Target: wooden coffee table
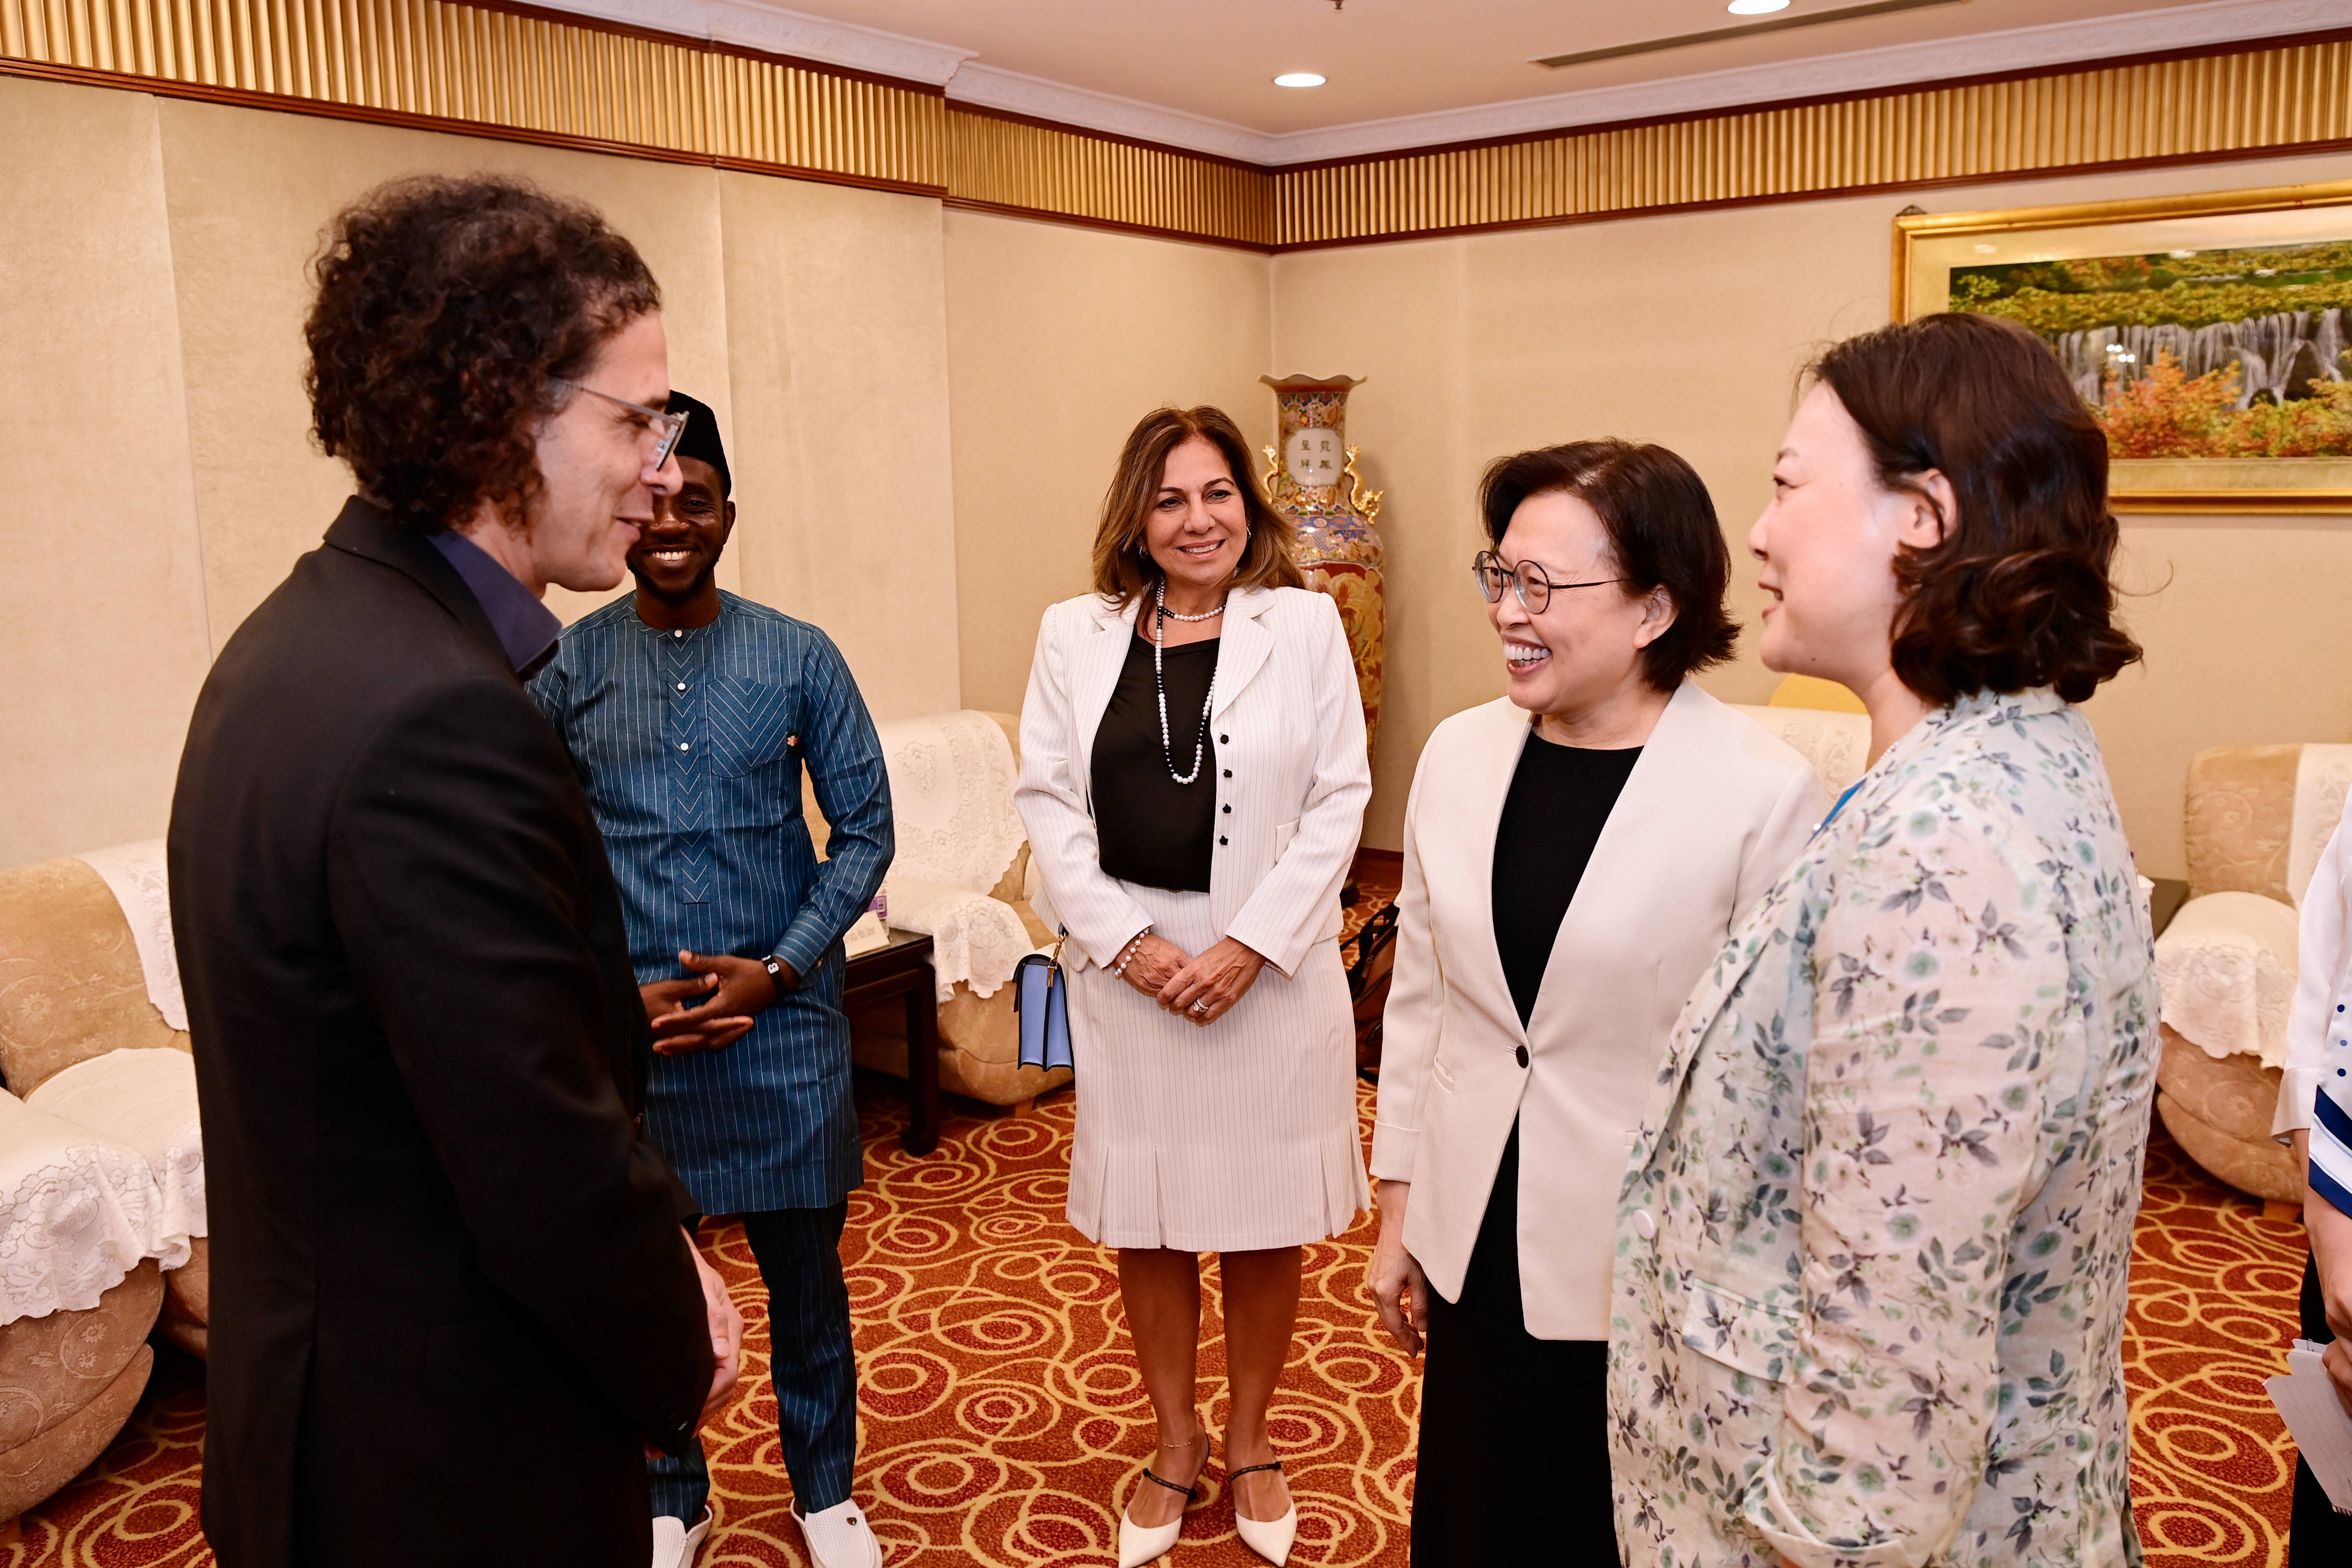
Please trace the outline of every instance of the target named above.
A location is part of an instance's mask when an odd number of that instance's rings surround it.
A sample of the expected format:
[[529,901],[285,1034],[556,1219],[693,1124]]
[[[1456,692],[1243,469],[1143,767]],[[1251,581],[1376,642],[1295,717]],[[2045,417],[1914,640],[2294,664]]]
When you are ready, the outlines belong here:
[[919,1156],[930,1154],[938,1144],[940,1124],[936,999],[931,936],[891,928],[888,944],[847,960],[845,979],[844,1010],[851,1012],[898,996],[904,996],[908,1056],[907,1075],[913,1106],[908,1128],[900,1135],[903,1148]]

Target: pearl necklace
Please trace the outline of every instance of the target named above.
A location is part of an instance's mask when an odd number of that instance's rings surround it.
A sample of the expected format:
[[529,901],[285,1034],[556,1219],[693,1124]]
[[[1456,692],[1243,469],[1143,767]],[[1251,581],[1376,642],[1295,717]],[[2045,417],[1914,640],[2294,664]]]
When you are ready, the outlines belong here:
[[1200,778],[1205,755],[1205,742],[1213,699],[1215,675],[1213,669],[1209,691],[1203,702],[1193,763],[1190,773],[1179,774],[1173,765],[1171,739],[1169,726],[1163,669],[1164,632],[1160,622],[1169,619],[1196,623],[1214,618],[1223,614],[1223,606],[1196,615],[1181,615],[1165,609],[1165,579],[1157,586],[1156,611],[1153,623],[1154,672],[1164,762],[1174,783],[1187,786]]

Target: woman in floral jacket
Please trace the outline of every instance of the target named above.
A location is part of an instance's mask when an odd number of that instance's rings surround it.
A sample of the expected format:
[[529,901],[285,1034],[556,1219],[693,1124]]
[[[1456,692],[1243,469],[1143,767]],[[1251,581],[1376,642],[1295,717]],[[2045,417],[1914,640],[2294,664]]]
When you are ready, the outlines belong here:
[[2103,435],[2045,347],[2021,329],[1982,316],[1937,315],[1847,341],[1822,359],[1775,467],[1775,497],[1750,533],[1766,592],[1763,661],[1845,683],[1870,710],[1874,763],[1729,942],[1683,1012],[1634,1144],[1618,1218],[1610,1373],[1617,1529],[1630,1568],[2135,1563],[2121,1352],[2127,1264],[2158,1058],[2150,923],[2092,728],[2075,706],[2139,652],[2114,623]]

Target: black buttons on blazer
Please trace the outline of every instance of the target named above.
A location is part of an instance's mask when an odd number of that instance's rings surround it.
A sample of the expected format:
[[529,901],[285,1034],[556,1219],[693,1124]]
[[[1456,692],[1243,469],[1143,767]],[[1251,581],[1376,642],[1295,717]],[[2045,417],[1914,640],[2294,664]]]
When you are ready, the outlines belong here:
[[1522,1045],[1516,1047],[1516,1058],[1517,1066],[1523,1069],[1528,1067],[1529,1061],[1529,1055],[1526,1047]]
[[1223,772],[1223,777],[1229,778],[1233,777],[1231,769],[1224,769]]
[[1222,806],[1221,810],[1223,814],[1230,815],[1233,809],[1230,804]]
[[1225,846],[1228,842],[1227,838],[1223,836],[1220,836],[1218,842],[1220,846]]
[[1220,734],[1219,739],[1220,744],[1225,744],[1230,743],[1230,736],[1225,734]]

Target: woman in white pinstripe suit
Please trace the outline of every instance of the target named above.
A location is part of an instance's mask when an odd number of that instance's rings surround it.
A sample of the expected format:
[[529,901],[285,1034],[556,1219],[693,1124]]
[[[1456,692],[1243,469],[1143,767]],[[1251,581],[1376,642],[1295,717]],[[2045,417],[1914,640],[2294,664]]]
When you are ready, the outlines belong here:
[[1251,484],[1246,443],[1223,412],[1158,410],[1130,435],[1106,500],[1094,553],[1096,592],[1054,605],[1044,617],[1023,716],[1019,803],[1051,915],[1066,930],[1072,1041],[1080,1086],[1068,1215],[1088,1238],[1118,1249],[1122,1300],[1158,1422],[1159,1447],[1119,1523],[1122,1568],[1153,1561],[1173,1545],[1209,1448],[1195,1406],[1200,1252],[1219,1252],[1230,1373],[1225,1460],[1242,1539],[1275,1563],[1286,1561],[1297,1520],[1265,1429],[1266,1407],[1288,1352],[1299,1290],[1301,1246],[1345,1231],[1369,1197],[1354,1111],[1351,1013],[1338,950],[1340,889],[1370,789],[1364,722],[1349,647],[1331,600],[1305,589],[1290,529]]

